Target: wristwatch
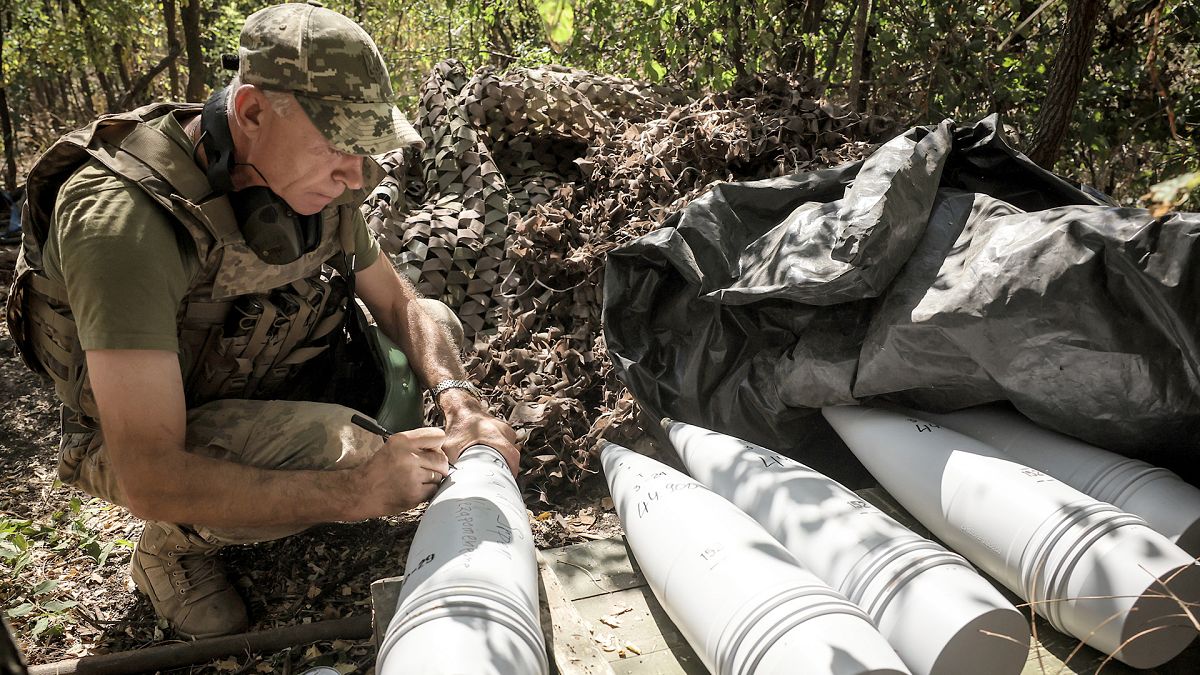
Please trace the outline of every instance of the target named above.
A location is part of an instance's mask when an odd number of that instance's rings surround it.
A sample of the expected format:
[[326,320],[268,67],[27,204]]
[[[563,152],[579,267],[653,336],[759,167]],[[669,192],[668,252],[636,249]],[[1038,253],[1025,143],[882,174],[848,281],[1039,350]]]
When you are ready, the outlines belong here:
[[472,383],[466,380],[450,379],[439,381],[430,391],[431,396],[436,405],[439,395],[445,391],[451,389],[463,389],[478,399],[482,400],[483,396],[479,389]]

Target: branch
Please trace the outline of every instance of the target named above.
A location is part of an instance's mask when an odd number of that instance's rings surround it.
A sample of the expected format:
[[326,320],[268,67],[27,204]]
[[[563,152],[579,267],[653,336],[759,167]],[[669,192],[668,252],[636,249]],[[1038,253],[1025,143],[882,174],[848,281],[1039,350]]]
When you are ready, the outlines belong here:
[[998,46],[997,52],[1001,52],[1005,51],[1008,45],[1034,20],[1056,0],[1046,0],[1042,4],[1014,29],[1010,35]]
[[123,97],[120,102],[119,109],[125,109],[129,107],[138,94],[142,92],[156,76],[168,67],[180,54],[182,50],[182,45],[176,45],[162,60],[138,79],[127,93]]
[[29,668],[30,675],[67,675],[73,673],[122,673],[152,671],[188,666],[228,655],[244,654],[248,652],[274,652],[292,646],[333,639],[359,640],[369,638],[372,632],[372,620],[370,615],[354,615],[346,618],[291,625],[257,632],[203,639],[190,642],[164,644],[139,650],[76,658],[49,664],[34,665]]
[[1149,51],[1145,63],[1146,68],[1149,72],[1152,85],[1161,100],[1166,112],[1170,135],[1177,141],[1182,141],[1176,126],[1176,119],[1167,88],[1161,82],[1157,65],[1158,49],[1160,33],[1159,32],[1161,17],[1166,0],[1162,0],[1154,9],[1150,19],[1152,26]]

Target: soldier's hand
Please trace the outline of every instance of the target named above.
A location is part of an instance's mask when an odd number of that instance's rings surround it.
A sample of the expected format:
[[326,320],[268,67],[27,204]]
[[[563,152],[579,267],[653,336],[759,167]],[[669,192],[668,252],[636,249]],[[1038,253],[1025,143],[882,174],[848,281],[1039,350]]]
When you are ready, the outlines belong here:
[[426,427],[392,434],[380,450],[359,468],[364,489],[362,506],[368,517],[372,517],[403,512],[432,497],[441,481],[450,472],[447,458],[442,449],[446,436],[442,429]]
[[442,448],[451,462],[456,461],[463,450],[473,445],[482,444],[496,449],[504,458],[514,476],[519,472],[520,455],[516,445],[516,435],[510,425],[484,412],[469,411],[446,415],[446,436]]

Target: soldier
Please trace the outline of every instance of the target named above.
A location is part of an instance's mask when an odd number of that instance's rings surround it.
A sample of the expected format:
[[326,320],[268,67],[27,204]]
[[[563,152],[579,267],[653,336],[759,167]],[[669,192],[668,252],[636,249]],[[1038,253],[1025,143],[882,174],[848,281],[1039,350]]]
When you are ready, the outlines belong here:
[[[375,154],[422,143],[395,107],[387,69],[372,39],[352,20],[313,3],[276,5],[253,14],[242,29],[237,76],[204,105],[161,104],[102,119],[61,139],[41,157],[29,176],[24,243],[8,308],[9,327],[28,365],[50,377],[64,406],[58,471],[63,481],[116,504],[147,521],[131,561],[131,577],[159,613],[185,636],[206,637],[241,631],[248,625],[245,607],[213,553],[223,545],[276,539],[322,522],[353,521],[402,512],[429,498],[459,452],[476,442],[496,447],[516,472],[519,457],[512,428],[490,415],[462,368],[451,332],[462,328],[448,307],[418,297],[380,252],[359,211]],[[420,393],[412,373],[430,389],[446,423],[442,428],[420,428]],[[351,423],[356,410],[374,416],[385,428],[408,429],[385,438]],[[378,322],[366,324],[355,293]]]

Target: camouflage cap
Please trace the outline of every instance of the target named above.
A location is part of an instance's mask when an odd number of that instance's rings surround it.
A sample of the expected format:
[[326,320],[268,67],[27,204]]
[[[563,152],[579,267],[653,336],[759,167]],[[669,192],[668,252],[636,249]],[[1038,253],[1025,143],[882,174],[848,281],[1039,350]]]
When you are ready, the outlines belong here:
[[292,93],[317,128],[340,150],[354,154],[373,155],[408,146],[424,147],[421,138],[393,103],[394,96],[386,66],[372,38],[354,21],[315,2],[281,4],[258,11],[248,18],[241,33],[239,53],[239,76],[242,82],[266,89]]

